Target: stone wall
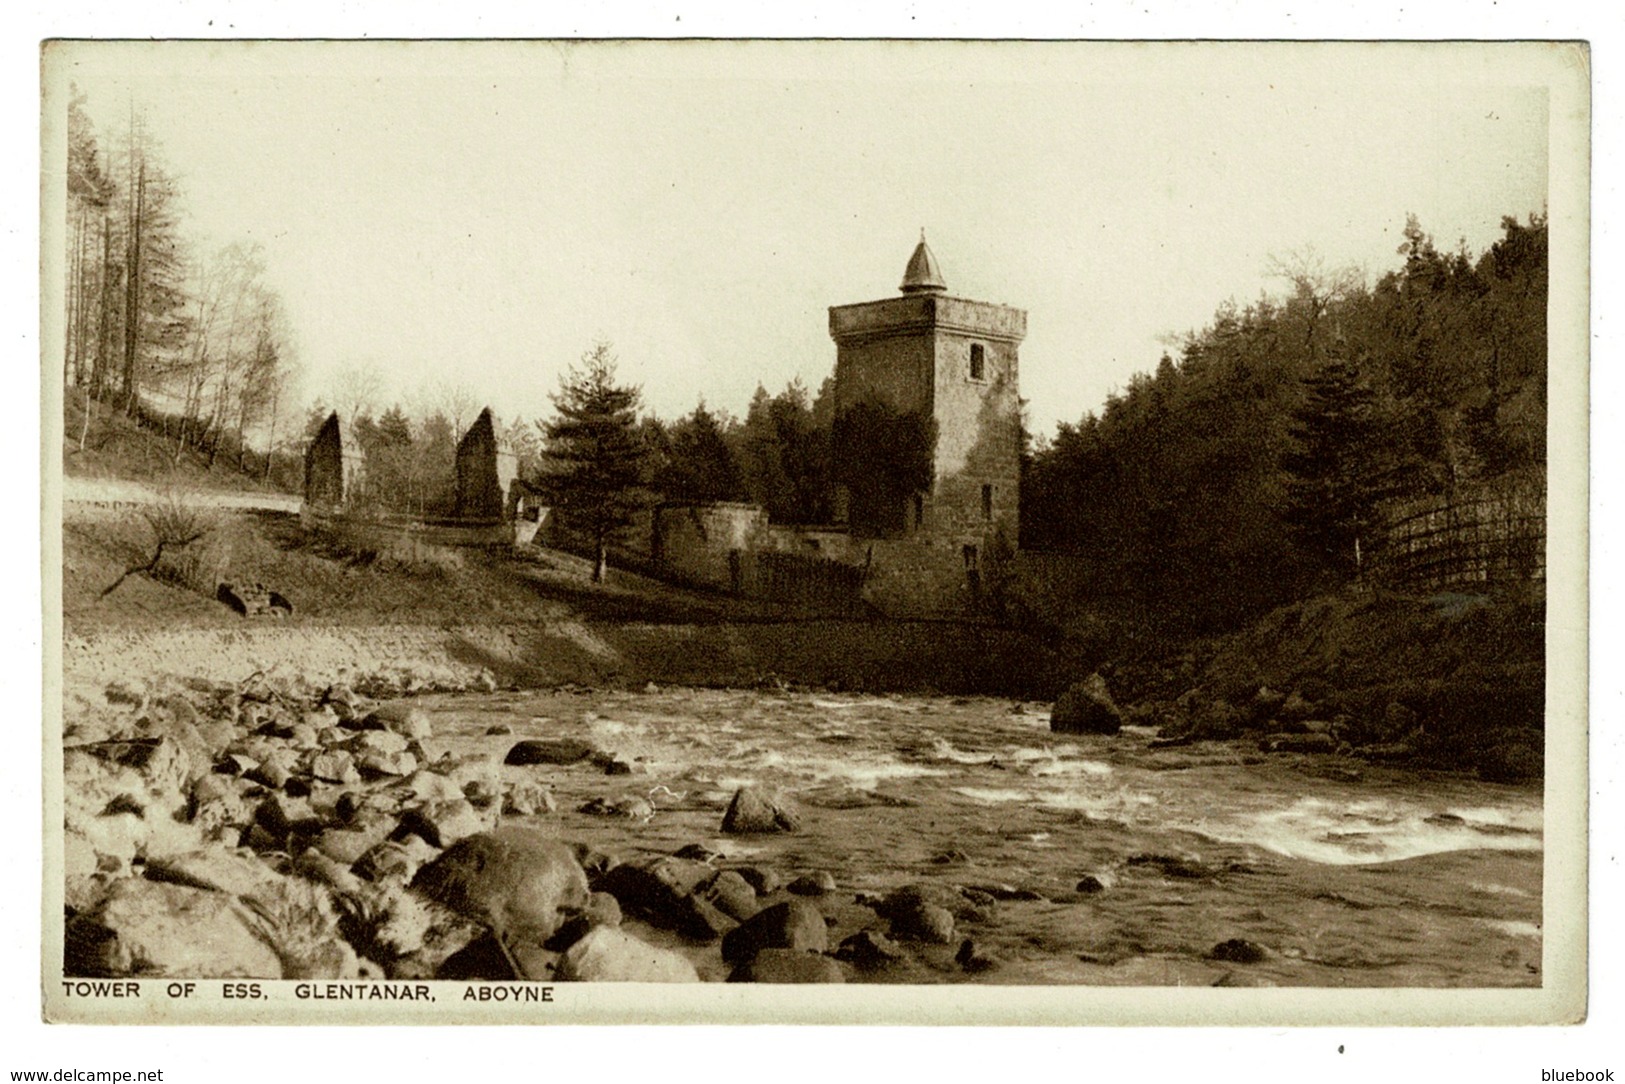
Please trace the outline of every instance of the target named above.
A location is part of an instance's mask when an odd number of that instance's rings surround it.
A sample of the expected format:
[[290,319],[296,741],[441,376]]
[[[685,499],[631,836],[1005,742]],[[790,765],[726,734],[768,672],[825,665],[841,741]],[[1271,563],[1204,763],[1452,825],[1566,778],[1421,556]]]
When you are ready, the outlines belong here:
[[928,538],[893,540],[873,540],[854,544],[854,556],[864,564],[863,598],[871,607],[888,617],[964,617],[977,611],[980,601],[979,570],[968,562],[961,546]]
[[740,503],[716,503],[707,505],[667,506],[655,509],[651,515],[649,557],[659,567],[681,581],[735,591],[741,590],[739,557],[735,556],[760,544],[766,525],[766,514],[760,506]]

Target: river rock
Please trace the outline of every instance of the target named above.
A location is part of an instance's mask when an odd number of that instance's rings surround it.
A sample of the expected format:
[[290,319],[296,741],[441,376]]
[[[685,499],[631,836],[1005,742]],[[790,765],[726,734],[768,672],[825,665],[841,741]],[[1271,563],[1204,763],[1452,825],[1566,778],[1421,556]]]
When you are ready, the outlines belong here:
[[590,895],[585,874],[568,847],[529,828],[507,827],[472,835],[460,841],[418,872],[412,881],[412,888],[459,914],[483,923],[500,935],[545,943],[565,920],[585,906]]
[[980,950],[973,940],[965,938],[955,956],[955,961],[967,974],[976,974],[988,972],[996,968],[999,962],[996,958],[988,955]]
[[366,729],[386,731],[413,740],[421,740],[432,736],[432,726],[428,715],[420,708],[406,701],[393,701],[380,705],[362,719],[362,724]]
[[621,817],[643,821],[651,819],[656,812],[652,802],[640,795],[623,795],[615,798],[605,797],[597,797],[590,799],[577,808],[578,812],[591,815]]
[[327,782],[339,784],[351,784],[359,782],[361,777],[353,757],[348,751],[334,749],[321,752],[311,759],[311,773],[315,778]]
[[598,751],[588,743],[571,739],[531,739],[518,742],[510,748],[504,759],[505,764],[519,766],[543,764],[554,765],[569,765],[592,758]]
[[406,752],[410,744],[410,739],[390,731],[380,729],[376,730],[365,730],[355,735],[346,743],[346,747],[357,757],[373,754],[389,755]]
[[143,875],[152,880],[250,898],[272,898],[279,888],[282,878],[249,851],[213,847],[155,860],[148,860]]
[[214,772],[235,777],[246,777],[260,765],[258,761],[244,754],[227,752],[221,755],[214,763]]
[[127,878],[114,884],[95,908],[70,920],[65,931],[65,974],[80,976],[119,976],[137,974],[147,977],[202,978],[282,978],[283,964],[271,947],[252,929],[246,912],[233,895],[142,878]]
[[138,798],[143,807],[156,804],[165,812],[172,815],[182,810],[190,782],[197,774],[181,746],[169,738],[161,737],[92,743],[64,749],[64,794],[75,806],[103,808],[115,794],[122,793]]
[[1249,964],[1261,962],[1268,958],[1269,952],[1258,944],[1239,938],[1232,938],[1214,946],[1207,955],[1209,959],[1227,962]]
[[1109,694],[1104,678],[1097,673],[1084,681],[1071,686],[1057,699],[1051,712],[1050,729],[1055,732],[1111,735],[1119,732],[1122,725],[1122,713]]
[[884,966],[905,958],[905,951],[879,931],[865,930],[850,935],[842,941],[835,952],[836,958],[850,962],[861,968],[870,969]]
[[500,782],[484,778],[469,779],[463,786],[464,797],[477,808],[485,808],[495,806],[501,801],[503,796]]
[[551,792],[546,786],[529,781],[518,781],[506,787],[503,795],[502,812],[507,815],[528,816],[553,813],[557,808]]
[[465,800],[426,803],[422,806],[403,812],[395,837],[407,834],[416,834],[433,846],[445,848],[463,839],[485,831],[494,826],[495,821]]
[[1413,759],[1418,751],[1414,746],[1405,742],[1395,742],[1359,746],[1352,750],[1352,755],[1375,762],[1403,762]]
[[954,939],[955,921],[952,912],[941,906],[918,900],[907,907],[897,908],[890,916],[891,936],[901,939],[943,944],[951,943]]
[[352,868],[361,877],[379,884],[409,883],[424,865],[436,857],[439,851],[416,834],[400,840],[387,840],[374,846],[355,862]]
[[1217,876],[1218,871],[1198,860],[1176,856],[1151,853],[1140,853],[1126,859],[1125,865],[1131,867],[1149,867],[1167,877],[1175,879],[1194,880],[1208,879]]
[[760,909],[757,893],[737,871],[724,870],[716,873],[701,891],[704,898],[722,912],[737,921],[742,922],[754,916]]
[[739,982],[773,984],[824,984],[845,983],[845,976],[837,962],[827,956],[788,948],[763,948],[733,969],[726,980],[731,983]]
[[360,754],[356,759],[356,766],[363,778],[403,777],[411,775],[419,769],[419,760],[412,752],[404,751],[390,753],[368,752]]
[[380,843],[385,841],[394,827],[394,822],[380,818],[343,828],[331,828],[323,832],[315,841],[314,846],[331,860],[353,867],[366,854]]
[[253,819],[249,808],[236,786],[217,773],[201,777],[192,784],[187,818],[205,832],[224,826],[244,826]]
[[347,894],[354,895],[364,891],[362,880],[349,868],[349,864],[336,861],[317,848],[312,847],[307,849],[293,861],[292,872],[313,882]]
[[822,896],[837,890],[838,886],[834,876],[825,870],[818,870],[804,874],[793,879],[786,887],[790,893],[805,896]]
[[545,946],[560,953],[566,950],[593,928],[600,926],[619,926],[623,919],[622,911],[615,897],[607,892],[595,891],[590,893],[587,903],[581,912],[566,919]]
[[737,923],[697,891],[714,879],[715,871],[705,863],[665,856],[644,863],[617,865],[598,879],[598,887],[614,896],[626,911],[658,927],[673,930],[695,940],[712,940],[733,929]]
[[896,920],[900,914],[906,917],[928,904],[945,910],[957,920],[975,922],[989,922],[996,915],[996,900],[990,895],[978,890],[931,882],[922,882],[908,885],[898,889],[877,901],[863,900],[882,918]]
[[419,802],[456,801],[464,798],[462,786],[454,780],[442,774],[425,769],[420,769],[412,772],[389,788],[391,792],[403,798]]
[[783,880],[779,873],[770,867],[756,865],[736,866],[735,871],[750,885],[758,897],[766,897],[777,891],[783,884]]
[[504,938],[499,942],[495,934],[485,931],[443,961],[432,974],[436,979],[455,981],[552,981],[560,954],[528,939]]
[[558,981],[681,983],[701,981],[691,961],[678,953],[647,944],[617,927],[600,926],[591,930],[567,950],[559,962],[555,975]]
[[828,930],[822,913],[814,904],[798,898],[767,907],[723,937],[722,956],[725,961],[736,964],[743,963],[765,948],[783,948],[822,953],[828,948]]
[[262,800],[256,807],[254,813],[254,823],[265,830],[272,838],[281,841],[291,834],[316,835],[324,827],[306,799],[273,793]]
[[795,831],[800,827],[799,817],[781,798],[746,787],[736,791],[725,813],[721,827],[722,832],[735,834],[785,832]]
[[1329,733],[1305,732],[1306,733],[1270,735],[1258,744],[1261,751],[1273,753],[1332,753],[1338,750],[1338,742]]
[[284,751],[280,751],[263,761],[246,775],[247,778],[272,790],[283,790],[292,775],[290,759]]

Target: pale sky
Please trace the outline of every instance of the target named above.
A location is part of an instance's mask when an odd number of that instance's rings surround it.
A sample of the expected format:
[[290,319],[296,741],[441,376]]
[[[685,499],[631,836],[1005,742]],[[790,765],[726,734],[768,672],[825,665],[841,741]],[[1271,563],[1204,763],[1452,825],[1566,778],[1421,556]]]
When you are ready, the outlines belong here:
[[505,418],[545,415],[562,371],[598,338],[608,339],[652,410],[673,419],[701,399],[740,415],[758,382],[775,391],[797,376],[813,391],[834,367],[827,307],[894,295],[922,226],[954,295],[1015,305],[1030,314],[1020,379],[1035,434],[1099,409],[1108,393],[1158,362],[1164,337],[1204,325],[1222,302],[1285,289],[1266,274],[1270,258],[1312,245],[1330,264],[1358,264],[1374,276],[1394,267],[1406,215],[1414,212],[1441,247],[1481,249],[1498,237],[1501,216],[1542,210],[1547,200],[1547,92],[1519,66],[1541,47],[1104,45],[902,43],[384,44],[69,45],[50,75],[79,83],[105,145],[138,105],[185,191],[186,229],[202,249],[244,239],[264,245],[269,279],[288,305],[311,397],[329,390],[345,366],[374,365],[389,383],[385,404],[444,381],[460,382]]

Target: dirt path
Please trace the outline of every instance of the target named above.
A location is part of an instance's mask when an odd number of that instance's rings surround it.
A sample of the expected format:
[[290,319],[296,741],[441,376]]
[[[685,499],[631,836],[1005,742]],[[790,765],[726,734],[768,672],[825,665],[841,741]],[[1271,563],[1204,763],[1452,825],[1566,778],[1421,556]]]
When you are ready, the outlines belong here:
[[170,490],[132,480],[92,479],[67,476],[62,479],[64,504],[159,504],[175,494],[192,506],[226,509],[298,512],[301,502],[297,495],[246,491],[212,491],[190,488]]

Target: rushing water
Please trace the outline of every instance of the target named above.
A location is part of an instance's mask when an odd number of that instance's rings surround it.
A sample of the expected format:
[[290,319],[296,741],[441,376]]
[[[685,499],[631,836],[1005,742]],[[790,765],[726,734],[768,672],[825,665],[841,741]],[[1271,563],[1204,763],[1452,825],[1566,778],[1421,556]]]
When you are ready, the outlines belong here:
[[[634,858],[700,842],[730,861],[772,865],[786,875],[821,869],[834,874],[841,892],[828,900],[837,938],[879,921],[853,898],[923,881],[988,888],[1003,897],[991,919],[962,927],[1001,966],[971,977],[952,963],[954,945],[879,977],[883,980],[1182,985],[1242,982],[1321,986],[1531,986],[1540,984],[1542,812],[1540,791],[1373,767],[1334,758],[1258,754],[1229,743],[1152,750],[1152,732],[1129,728],[1114,738],[1050,734],[1045,707],[995,700],[670,689],[649,692],[523,693],[430,698],[438,742],[456,753],[502,756],[513,741],[528,737],[581,737],[635,766],[635,775],[607,776],[590,764],[502,769],[552,784],[560,810],[536,826]],[[799,803],[805,823],[793,835],[722,836],[720,817],[735,788],[747,784],[778,788]],[[646,797],[656,809],[646,820],[576,812],[588,799]],[[1214,946],[1234,937],[1264,947],[1265,960],[1244,965],[1210,959]],[[1105,887],[1091,894],[1076,891],[1085,877]],[[512,734],[486,734],[497,723]]]

